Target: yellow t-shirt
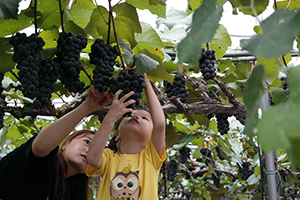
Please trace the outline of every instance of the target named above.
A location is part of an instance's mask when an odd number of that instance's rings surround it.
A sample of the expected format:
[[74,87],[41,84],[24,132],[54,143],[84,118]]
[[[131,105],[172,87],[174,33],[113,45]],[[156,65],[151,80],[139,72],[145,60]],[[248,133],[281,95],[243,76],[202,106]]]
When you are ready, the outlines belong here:
[[97,200],[107,200],[122,199],[126,200],[130,197],[130,200],[153,200],[158,199],[158,175],[161,166],[166,157],[165,148],[161,157],[158,154],[151,140],[150,140],[148,145],[142,150],[140,154],[120,154],[119,152],[115,153],[111,150],[107,148],[104,151],[102,155],[103,163],[100,169],[96,169],[89,165],[86,171],[87,176],[92,176],[99,173],[102,178],[98,191]]

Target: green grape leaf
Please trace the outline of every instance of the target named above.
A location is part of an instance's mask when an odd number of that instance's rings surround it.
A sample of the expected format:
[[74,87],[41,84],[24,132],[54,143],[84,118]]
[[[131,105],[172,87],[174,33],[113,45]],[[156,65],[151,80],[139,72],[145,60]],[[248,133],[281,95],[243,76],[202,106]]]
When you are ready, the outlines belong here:
[[[278,78],[278,75],[283,65],[283,62],[281,65],[278,61],[278,59],[268,59],[263,57],[259,57],[257,60],[257,65],[262,64],[260,65],[264,65],[265,71],[264,80],[270,84],[276,79]],[[289,53],[285,58],[287,63],[291,60],[291,57]],[[281,61],[282,63],[282,60]]]
[[93,0],[76,0],[78,1],[73,1],[71,7],[70,11],[70,15],[72,19],[73,22],[79,26],[84,28],[85,27],[86,27],[90,20],[91,15],[96,6],[93,2]]
[[40,38],[41,36],[45,42],[45,45],[43,46],[44,50],[46,48],[55,48],[57,45],[57,40],[59,36],[59,32],[58,29],[56,29],[52,31],[46,31],[48,30],[43,31],[39,34]]
[[276,104],[276,105],[280,103],[285,102],[287,99],[287,91],[286,91],[282,89],[276,89],[278,90],[274,90],[272,93],[272,102]]
[[165,18],[162,18],[158,20],[159,25],[160,24],[163,24],[167,26],[170,29],[174,28],[175,25],[184,24],[189,26],[192,22],[192,16],[194,15],[187,15],[189,14],[185,11],[174,8],[170,8],[170,9],[167,13]]
[[7,134],[7,138],[14,140],[22,137],[22,136],[19,131],[16,125],[14,125],[10,127],[9,130]]
[[10,38],[0,38],[0,58],[1,62],[0,73],[4,73],[8,71],[10,71],[14,68],[16,63],[15,64],[12,60],[12,54],[8,53],[5,52],[9,50],[13,47],[9,43]]
[[166,14],[166,7],[165,3],[160,0],[126,0],[126,2],[137,8],[141,10],[147,9],[153,14],[155,14],[160,17],[165,18]]
[[[46,30],[51,30],[56,29],[61,26],[61,17],[59,5],[59,1],[47,0],[38,0],[37,3],[37,11],[39,12],[40,16],[37,21],[38,23],[38,27],[43,29]],[[61,0],[61,4],[63,10],[68,6],[69,0]],[[70,15],[69,17],[68,12],[64,12],[64,22],[65,22],[69,21]],[[34,1],[31,2],[31,7],[27,8],[27,12],[31,11],[32,13],[34,12],[32,8],[33,8]]]
[[133,57],[136,68],[136,74],[139,75],[140,75],[147,72],[152,70],[156,68],[159,64],[157,61],[146,55],[141,53],[136,53],[138,54],[134,54]]
[[12,60],[12,54],[7,53],[3,52],[0,52],[0,57],[1,63],[0,72],[3,73],[7,72],[8,71],[12,71],[10,70],[14,69],[16,62],[15,64]]
[[196,10],[193,16],[192,28],[185,38],[178,44],[178,56],[180,64],[185,62],[197,64],[201,54],[203,45],[211,40],[218,26],[219,21],[222,15],[223,9],[222,5],[216,9],[216,0],[204,0],[200,7]]
[[143,33],[137,33],[136,32],[135,37],[138,42],[138,44],[135,48],[140,49],[138,50],[147,48],[150,52],[150,48],[151,49],[155,50],[157,47],[162,48],[164,47],[163,43],[161,39],[158,35],[157,33],[149,24],[141,22],[142,32]]
[[194,140],[195,136],[196,135],[193,134],[189,135],[185,135],[185,137],[181,138],[177,143],[177,144],[188,143]]
[[[140,51],[138,52],[146,55],[153,59],[154,61],[158,62],[158,64],[155,68],[150,71],[147,72],[147,77],[148,75],[149,80],[156,82],[163,80],[168,80],[166,81],[172,82],[173,80],[173,76],[166,72],[164,66],[160,57],[154,54],[153,54],[146,49]],[[155,64],[156,65],[157,64],[153,62],[153,68]],[[146,65],[147,65],[147,63],[143,63]]]
[[264,111],[262,115],[262,119],[258,122],[257,131],[258,138],[261,145],[263,149],[267,151],[276,149],[281,148],[288,150],[295,148],[300,143],[294,143],[294,140],[300,140],[299,131],[300,125],[298,121],[298,118],[300,107],[299,103],[300,99],[300,89],[298,86],[300,79],[300,67],[295,67],[288,70],[289,90],[289,99],[284,103],[274,106],[268,108]]
[[295,0],[289,1],[290,0],[286,0],[284,1],[278,1],[277,4],[277,8],[280,9],[286,9],[297,10],[300,6],[300,2],[299,0]]
[[5,76],[3,80],[2,81],[2,87],[6,89],[7,88],[12,84],[15,88],[16,87],[22,84],[18,81],[19,82],[16,82],[9,77]]
[[226,29],[223,25],[219,25],[219,26],[217,29],[215,34],[214,35],[210,44],[210,49],[215,49],[216,51],[216,53],[215,54],[217,59],[221,59],[224,55],[228,49],[228,47],[232,44],[230,36]]
[[[115,28],[118,35],[118,39],[127,40],[130,44],[132,49],[137,43],[134,37],[134,33],[141,33],[141,27],[136,10],[136,8],[127,3],[121,3],[113,7],[113,11],[116,15],[114,19]],[[91,25],[97,30],[98,34],[102,36],[105,41],[107,41],[108,29],[106,22],[108,22],[108,17],[109,15],[107,10],[103,6],[99,6],[94,9],[93,13],[92,13],[90,22],[86,28],[87,31],[92,32],[93,28]],[[116,42],[115,39],[113,27],[111,25],[109,44]]]
[[168,27],[165,27],[163,32],[159,33],[160,36],[162,40],[173,43],[178,43],[178,41],[180,41],[185,38],[187,34],[185,28],[181,26],[177,26],[179,27],[173,27],[172,29],[168,29]]
[[[244,134],[246,134],[251,138],[253,138],[254,134],[254,130],[258,121],[258,115],[257,113],[260,106],[262,93],[264,88],[263,87],[262,80],[263,82],[264,69],[263,65],[259,65],[254,68],[252,74],[248,80],[244,90],[243,97],[245,105],[247,109],[246,123],[245,124]],[[253,140],[249,139],[250,143]]]
[[254,16],[261,14],[267,7],[269,3],[269,0],[254,0],[254,8],[251,7],[251,1],[253,0],[230,0],[230,2],[234,8],[235,13],[237,9],[245,14],[251,15]]
[[1,1],[0,4],[0,17],[4,19],[18,19],[18,12],[19,0],[11,0],[7,1]]
[[257,184],[260,180],[260,176],[255,176],[257,175],[253,174],[246,180],[247,185],[252,185]]
[[0,26],[1,28],[0,37],[4,37],[7,35],[13,34],[26,28],[32,25],[32,22],[33,18],[27,17],[24,13],[24,11],[23,11],[18,15],[18,19],[8,19],[6,20],[2,18],[0,18]]
[[4,92],[3,90],[2,95],[7,96],[9,96],[15,99],[19,99],[21,101],[25,103],[31,103],[32,105],[33,101],[33,100],[23,96],[18,95],[18,94],[5,91]]
[[124,60],[127,65],[127,66],[131,66],[133,63],[134,62],[132,50],[129,46],[130,45],[128,45],[120,39],[119,39],[118,43],[121,48],[125,51],[123,55]]
[[245,39],[241,40],[240,44],[243,49],[248,51],[257,57],[276,58],[280,56],[284,55],[289,52],[292,48],[294,39],[296,34],[300,32],[300,26],[299,22],[300,18],[300,8],[297,12],[289,10],[277,10],[269,17],[261,23],[261,27],[263,31],[263,34],[256,35],[249,39]]
[[87,35],[85,31],[83,30],[85,29],[83,29],[72,21],[69,21],[65,23],[64,26],[66,32],[73,32],[71,33],[78,35],[76,34],[81,34],[82,36],[87,37]]

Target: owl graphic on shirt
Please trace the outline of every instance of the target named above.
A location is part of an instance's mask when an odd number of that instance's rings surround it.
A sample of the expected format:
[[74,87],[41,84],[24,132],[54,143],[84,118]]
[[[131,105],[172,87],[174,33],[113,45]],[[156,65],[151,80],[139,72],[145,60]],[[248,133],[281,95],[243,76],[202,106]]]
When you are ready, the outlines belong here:
[[130,168],[125,167],[121,172],[117,172],[114,178],[113,179],[112,178],[110,191],[112,200],[119,199],[138,200],[140,196],[141,191],[141,187],[139,183],[139,179],[138,174],[139,173],[131,171]]

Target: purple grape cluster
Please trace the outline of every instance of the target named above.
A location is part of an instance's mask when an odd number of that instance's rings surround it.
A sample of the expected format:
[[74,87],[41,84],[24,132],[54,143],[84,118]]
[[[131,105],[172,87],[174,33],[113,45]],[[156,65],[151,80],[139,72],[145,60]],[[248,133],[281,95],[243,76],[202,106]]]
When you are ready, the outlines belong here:
[[214,78],[215,76],[216,78],[216,70],[215,66],[216,60],[215,52],[216,52],[213,48],[212,50],[210,49],[205,50],[203,47],[202,50],[201,56],[199,61],[199,65],[201,73],[202,73],[204,81],[205,80],[209,80]]
[[179,150],[179,151],[181,158],[181,164],[184,164],[190,157],[190,148],[186,146],[183,147],[183,148]]
[[221,134],[222,135],[227,134],[230,129],[229,127],[228,116],[224,114],[216,114],[217,122],[217,126],[218,130]]
[[176,160],[173,159],[168,162],[167,163],[167,179],[172,182],[173,182],[177,174],[178,169],[178,165]]
[[238,168],[240,177],[242,180],[247,180],[254,172],[252,168],[251,170],[251,163],[246,161],[245,160],[242,164],[242,166],[238,165],[239,169]]
[[82,50],[86,47],[87,43],[87,39],[80,34],[76,35],[70,32],[61,32],[57,41],[57,47],[59,50],[56,61],[60,64],[61,68],[60,69],[60,79],[65,88],[71,93],[83,93],[85,89],[85,83],[79,79],[79,77],[82,67],[80,61],[80,54]]
[[93,74],[94,87],[100,91],[100,92],[104,92],[108,90],[108,86],[110,79],[110,77],[112,77],[114,70],[114,65],[116,64],[116,60],[118,56],[119,52],[116,46],[112,47],[113,46],[108,45],[101,39],[96,39],[91,47],[91,52],[89,55],[90,59],[90,63],[95,65],[95,69],[93,71],[94,76]]
[[[112,93],[116,93],[117,91],[121,89],[123,90],[121,94],[120,93],[119,98],[123,97],[124,95],[134,90],[134,94],[126,100],[134,99],[136,102],[142,97],[142,93],[145,85],[144,83],[143,76],[141,75],[137,75],[134,70],[123,70],[119,72],[118,77],[113,77],[111,80],[111,84],[110,89]],[[135,106],[135,104],[131,104],[129,107],[133,109]]]
[[[201,154],[204,156],[204,160],[206,161],[204,161],[206,165],[207,167],[209,163],[210,164],[211,164],[212,158],[211,150],[208,148],[204,147],[200,149]],[[200,162],[202,159],[198,158],[195,160]]]
[[51,105],[51,100],[52,94],[54,91],[54,84],[57,80],[59,71],[59,67],[60,67],[58,63],[53,62],[52,58],[48,57],[49,58],[42,58],[40,63],[39,66],[39,74],[38,72],[39,80],[39,85],[35,92],[34,93],[35,99],[34,104],[33,102],[35,108],[39,108],[43,109]]
[[181,102],[186,103],[189,97],[189,96],[188,92],[186,88],[186,84],[184,76],[177,74],[176,74],[172,83],[172,84],[167,81],[164,81],[164,88],[165,92],[169,98],[173,96],[175,96],[179,98]]
[[24,96],[33,99],[35,91],[39,85],[39,79],[38,75],[39,69],[38,65],[39,65],[41,58],[41,51],[45,43],[42,38],[37,35],[38,34],[33,34],[27,37],[26,33],[18,33],[11,38],[9,42],[13,47],[14,53],[12,57],[13,61],[17,63],[17,68],[19,71],[18,73],[20,81],[23,87],[23,91],[22,92]]

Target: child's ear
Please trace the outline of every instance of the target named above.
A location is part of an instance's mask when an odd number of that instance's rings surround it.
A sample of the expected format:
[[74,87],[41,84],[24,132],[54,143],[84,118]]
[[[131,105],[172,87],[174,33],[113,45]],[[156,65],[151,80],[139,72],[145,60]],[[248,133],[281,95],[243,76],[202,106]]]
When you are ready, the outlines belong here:
[[118,133],[115,139],[115,143],[116,142],[120,140],[120,135]]

